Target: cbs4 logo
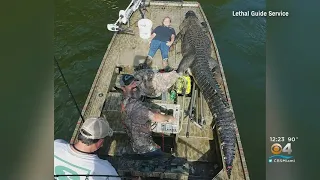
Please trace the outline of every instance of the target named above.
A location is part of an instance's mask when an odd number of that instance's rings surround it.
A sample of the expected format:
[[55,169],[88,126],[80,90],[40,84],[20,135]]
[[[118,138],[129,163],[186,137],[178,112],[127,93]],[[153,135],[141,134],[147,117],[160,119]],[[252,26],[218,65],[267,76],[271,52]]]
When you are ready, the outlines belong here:
[[283,148],[282,145],[278,143],[274,143],[271,147],[271,150],[272,154],[277,155],[282,153],[282,152],[290,154],[292,153],[292,150],[291,143],[287,143]]

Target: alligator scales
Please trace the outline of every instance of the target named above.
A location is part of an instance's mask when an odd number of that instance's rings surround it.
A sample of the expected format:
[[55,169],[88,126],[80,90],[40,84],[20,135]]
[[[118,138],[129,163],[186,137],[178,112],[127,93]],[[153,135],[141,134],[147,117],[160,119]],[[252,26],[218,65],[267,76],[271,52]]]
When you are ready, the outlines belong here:
[[199,20],[193,11],[188,11],[185,16],[185,18],[179,27],[180,31],[177,35],[175,43],[181,39],[181,52],[183,57],[178,67],[177,72],[180,73],[184,73],[189,68],[194,79],[201,91],[209,107],[212,114],[215,118],[220,138],[222,150],[224,155],[224,160],[228,177],[230,178],[234,157],[235,159],[235,145],[236,141],[234,120],[234,115],[226,99],[221,90],[214,73],[219,71],[219,67],[216,61],[211,56],[211,42],[203,29],[203,27]]

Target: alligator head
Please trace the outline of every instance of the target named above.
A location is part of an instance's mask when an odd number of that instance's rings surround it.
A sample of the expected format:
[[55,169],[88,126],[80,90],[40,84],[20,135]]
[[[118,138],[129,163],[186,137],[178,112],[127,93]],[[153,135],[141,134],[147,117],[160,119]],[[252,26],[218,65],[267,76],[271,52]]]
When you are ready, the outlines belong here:
[[192,17],[196,17],[197,19],[197,17],[194,11],[190,10],[185,14],[185,18]]

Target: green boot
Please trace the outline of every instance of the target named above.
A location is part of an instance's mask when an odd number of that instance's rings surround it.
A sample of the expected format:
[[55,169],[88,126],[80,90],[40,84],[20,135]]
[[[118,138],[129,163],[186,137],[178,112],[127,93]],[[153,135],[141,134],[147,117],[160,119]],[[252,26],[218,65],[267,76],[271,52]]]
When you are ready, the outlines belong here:
[[175,69],[171,68],[168,64],[164,69],[165,72],[170,72],[174,70]]

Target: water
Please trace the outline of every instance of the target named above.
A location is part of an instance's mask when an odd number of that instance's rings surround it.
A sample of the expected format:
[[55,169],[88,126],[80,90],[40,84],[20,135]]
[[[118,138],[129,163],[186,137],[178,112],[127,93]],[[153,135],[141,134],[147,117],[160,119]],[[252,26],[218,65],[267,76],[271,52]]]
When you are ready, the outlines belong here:
[[[265,55],[266,19],[262,18],[242,17],[232,17],[232,11],[241,10],[265,10],[265,1],[257,0],[222,0],[218,1],[206,0],[199,0],[205,12],[215,36],[224,68],[238,124],[251,179],[265,179],[264,167],[265,157],[257,157],[256,154],[264,154],[266,148],[263,146],[265,139]],[[81,0],[57,0],[55,3],[55,31],[54,35],[55,55],[58,60],[70,87],[81,109],[83,106],[95,76],[113,33],[108,31],[105,26],[116,21],[120,9],[124,9],[128,5],[129,1],[103,0],[93,0],[89,1]],[[79,116],[66,87],[63,82],[58,71],[55,66],[55,85],[54,89],[55,105],[55,138],[61,138],[69,141]]]

